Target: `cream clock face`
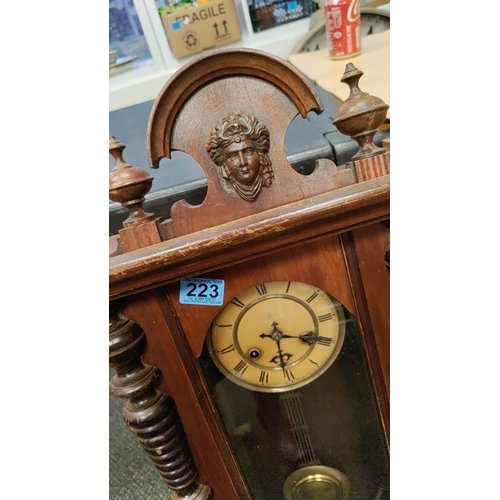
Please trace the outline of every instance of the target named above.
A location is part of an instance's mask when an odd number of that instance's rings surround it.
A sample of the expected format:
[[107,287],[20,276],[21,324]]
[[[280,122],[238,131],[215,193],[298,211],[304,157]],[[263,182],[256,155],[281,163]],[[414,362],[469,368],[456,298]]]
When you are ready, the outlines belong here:
[[328,369],[340,353],[345,335],[345,320],[341,304],[323,291],[310,285],[289,281],[281,281],[262,284],[243,292],[227,303],[214,320],[207,338],[208,350],[214,362],[222,373],[235,383],[248,389],[263,392],[283,392],[301,387],[313,381]]

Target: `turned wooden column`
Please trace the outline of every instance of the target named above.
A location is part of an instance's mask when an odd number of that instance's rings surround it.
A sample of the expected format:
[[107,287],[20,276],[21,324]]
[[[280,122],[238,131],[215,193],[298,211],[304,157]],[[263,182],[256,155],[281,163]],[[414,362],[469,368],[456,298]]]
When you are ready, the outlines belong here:
[[[110,391],[113,395],[127,400],[123,410],[123,418],[152,461],[173,494],[172,500],[206,500],[212,497],[212,488],[198,483],[198,474],[173,398],[157,389],[162,375],[160,369],[143,363],[142,357],[146,344],[146,335],[139,325],[121,315],[119,311],[120,306],[116,301],[110,303],[109,344],[110,366],[116,370],[116,374],[110,382]],[[161,220],[151,213],[145,212],[142,205],[145,196],[151,188],[153,179],[148,173],[127,163],[123,158],[124,145],[112,135],[109,139],[109,150],[115,161],[115,165],[109,176],[109,197],[128,209],[130,214],[119,233],[120,237],[118,253],[130,251],[162,241],[163,238],[158,224]]]
[[117,303],[110,303],[109,343],[109,352],[110,366],[116,370],[116,374],[110,382],[110,391],[113,395],[127,400],[123,410],[123,418],[158,470],[168,487],[173,493],[172,500],[209,500],[212,496],[212,489],[198,482],[198,473],[172,398],[157,388],[161,377],[161,371],[156,367],[147,365],[142,362],[142,356],[146,343],[146,337],[141,327],[120,314]]

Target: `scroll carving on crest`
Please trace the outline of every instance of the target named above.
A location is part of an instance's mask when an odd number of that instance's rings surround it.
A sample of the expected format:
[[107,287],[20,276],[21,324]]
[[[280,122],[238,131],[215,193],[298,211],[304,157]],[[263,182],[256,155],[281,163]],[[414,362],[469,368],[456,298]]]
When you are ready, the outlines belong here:
[[268,128],[257,119],[242,112],[236,113],[232,112],[221,118],[211,133],[206,148],[211,158],[218,167],[219,173],[223,178],[229,181],[238,195],[246,201],[255,201],[263,187],[269,187],[272,183],[274,173],[269,156],[270,141]]

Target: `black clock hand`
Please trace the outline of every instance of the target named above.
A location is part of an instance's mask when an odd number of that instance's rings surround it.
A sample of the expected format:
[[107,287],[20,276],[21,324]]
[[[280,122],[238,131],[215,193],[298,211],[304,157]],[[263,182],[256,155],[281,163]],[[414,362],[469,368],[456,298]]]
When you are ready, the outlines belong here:
[[315,335],[313,331],[309,331],[304,333],[299,336],[300,339],[310,345],[317,341],[318,337],[319,336]]
[[273,327],[273,330],[271,334],[266,334],[264,333],[260,334],[260,338],[267,338],[265,337],[271,338],[276,341],[279,340],[284,337],[284,334],[283,334],[276,328],[278,324],[274,321],[271,326]]
[[[301,340],[303,334],[299,336],[294,336],[285,334],[281,334],[281,337],[279,338],[300,338]],[[264,333],[259,336],[262,338],[268,337],[273,338],[273,334],[264,334]]]
[[332,338],[320,336],[311,331],[309,332],[302,333],[300,337],[302,341],[307,343],[309,345],[319,343],[320,345],[329,346],[331,345],[333,339]]
[[[310,345],[317,341],[320,337],[314,334],[314,332],[310,331],[306,332],[299,335],[295,335],[281,334],[279,339],[284,338],[297,338]],[[273,334],[264,334],[264,333],[259,336],[262,338],[269,337],[275,339],[273,340],[277,340],[274,338],[275,334],[274,331]]]
[[290,337],[281,333],[277,328],[277,322],[272,322],[273,332],[270,334],[266,334],[262,333],[260,336],[262,339],[268,337],[273,339],[277,343],[278,351],[278,355],[273,357],[270,362],[277,363],[279,359],[279,364],[284,373],[287,361],[294,355],[289,353],[283,353],[281,347],[280,340],[285,337]]
[[[286,363],[284,360],[283,352],[282,352],[280,344],[280,340],[279,338],[275,341],[277,342],[278,350],[278,354],[280,362],[280,365],[283,371],[283,374],[285,371],[285,367]],[[274,357],[273,359],[275,359]]]

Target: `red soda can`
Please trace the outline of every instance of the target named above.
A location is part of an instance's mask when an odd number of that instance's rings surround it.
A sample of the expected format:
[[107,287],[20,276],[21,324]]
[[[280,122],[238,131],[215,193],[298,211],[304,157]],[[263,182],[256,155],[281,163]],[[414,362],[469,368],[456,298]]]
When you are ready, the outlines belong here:
[[325,0],[326,32],[330,58],[335,59],[341,59],[353,56],[359,53],[361,49],[360,22],[360,16],[358,0]]

